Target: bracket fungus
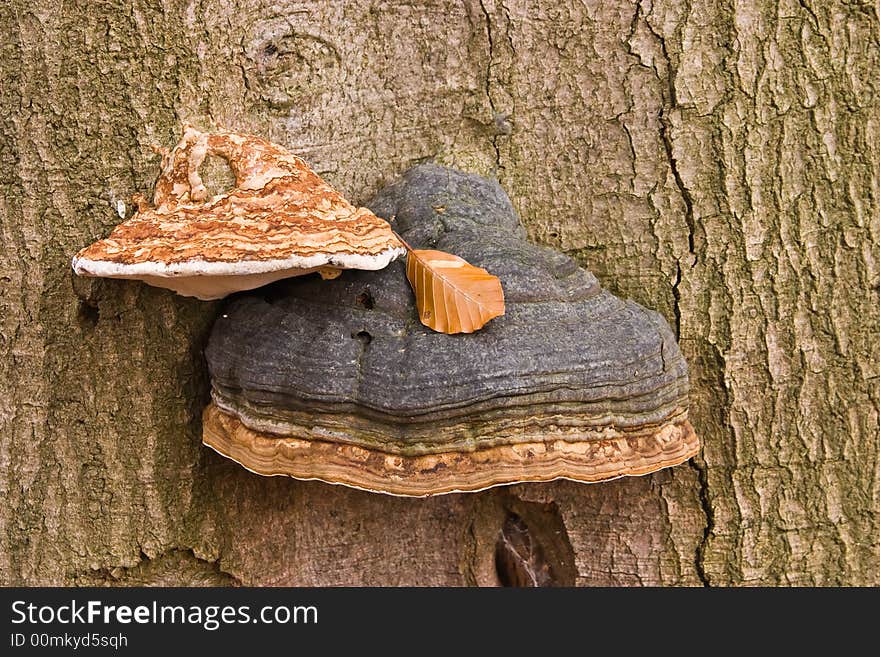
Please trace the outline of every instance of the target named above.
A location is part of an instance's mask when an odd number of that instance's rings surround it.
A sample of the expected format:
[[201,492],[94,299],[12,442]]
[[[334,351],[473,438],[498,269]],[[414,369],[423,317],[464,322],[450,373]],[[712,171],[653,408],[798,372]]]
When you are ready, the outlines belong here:
[[558,251],[529,243],[507,196],[495,182],[434,165],[420,165],[379,193],[370,206],[379,216],[395,217],[395,229],[414,247],[448,250],[496,273],[504,286],[508,311],[472,335],[444,335],[423,326],[413,305],[402,261],[379,272],[350,272],[331,282],[295,278],[233,299],[213,327],[206,353],[212,384],[212,401],[203,415],[203,443],[256,473],[320,480],[388,494],[418,496],[484,489],[495,485],[562,478],[590,482],[643,474],[683,462],[697,453],[700,444],[687,418],[687,367],[667,322],[658,313],[604,291],[592,274]]
[[[224,131],[205,133],[186,125],[182,139],[171,151],[163,150],[162,171],[157,181],[152,205],[140,197],[135,215],[115,228],[109,236],[81,250],[72,260],[73,269],[78,275],[142,280],[150,284],[206,300],[221,298],[233,292],[255,288],[283,278],[319,271],[324,278],[334,278],[341,269],[379,270],[406,252],[386,222],[365,208],[355,207],[296,156],[280,146],[257,137]],[[210,197],[198,170],[209,154],[226,160],[236,179],[234,188]]]

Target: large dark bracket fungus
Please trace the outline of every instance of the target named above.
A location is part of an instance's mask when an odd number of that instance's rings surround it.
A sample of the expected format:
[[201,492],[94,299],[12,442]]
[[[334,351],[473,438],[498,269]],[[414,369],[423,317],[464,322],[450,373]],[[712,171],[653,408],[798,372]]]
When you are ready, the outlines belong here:
[[432,165],[421,165],[381,192],[370,206],[379,216],[396,217],[395,228],[414,247],[450,251],[498,275],[504,287],[508,311],[475,334],[451,336],[434,332],[420,324],[401,261],[379,272],[347,272],[337,280],[291,279],[232,300],[215,324],[207,350],[214,400],[204,413],[204,443],[258,474],[321,480],[384,493],[417,496],[482,489],[501,484],[568,478],[586,483],[646,473],[681,463],[696,454],[700,444],[687,418],[687,369],[670,327],[659,314],[602,290],[594,276],[562,253],[529,243],[507,196],[495,182]]

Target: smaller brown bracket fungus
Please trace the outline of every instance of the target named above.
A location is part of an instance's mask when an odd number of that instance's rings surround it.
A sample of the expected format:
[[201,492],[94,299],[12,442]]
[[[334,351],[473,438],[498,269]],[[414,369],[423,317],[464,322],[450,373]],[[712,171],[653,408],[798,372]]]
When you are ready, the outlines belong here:
[[502,484],[567,478],[588,483],[646,473],[684,462],[698,452],[699,442],[688,419],[687,367],[668,323],[657,313],[603,291],[595,277],[562,253],[529,243],[507,196],[495,182],[433,165],[420,165],[381,192],[370,206],[381,216],[395,217],[395,229],[414,248],[453,252],[497,275],[504,287],[506,312],[471,335],[445,335],[423,325],[413,304],[403,261],[378,272],[349,272],[334,281],[291,280],[232,299],[214,325],[206,352],[212,387],[212,402],[203,414],[203,443],[256,473],[325,481],[388,494],[416,496],[479,490]]
[[[378,270],[406,252],[387,224],[367,209],[354,206],[310,169],[303,160],[277,145],[253,136],[221,131],[208,134],[186,125],[182,139],[172,151],[163,153],[162,171],[156,183],[153,204],[141,198],[135,216],[116,227],[110,236],[81,250],[72,260],[73,271],[82,276],[134,279],[205,300],[221,298],[233,292],[251,289],[285,278],[315,272],[332,279],[343,269]],[[209,154],[226,159],[236,179],[234,188],[210,198],[198,170]]]

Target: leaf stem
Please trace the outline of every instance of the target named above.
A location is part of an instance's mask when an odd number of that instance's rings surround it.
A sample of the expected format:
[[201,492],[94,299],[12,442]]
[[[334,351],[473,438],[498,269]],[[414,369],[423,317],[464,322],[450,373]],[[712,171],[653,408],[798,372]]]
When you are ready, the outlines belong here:
[[392,232],[397,239],[402,243],[409,252],[413,252],[415,249],[407,242],[395,231],[392,228]]

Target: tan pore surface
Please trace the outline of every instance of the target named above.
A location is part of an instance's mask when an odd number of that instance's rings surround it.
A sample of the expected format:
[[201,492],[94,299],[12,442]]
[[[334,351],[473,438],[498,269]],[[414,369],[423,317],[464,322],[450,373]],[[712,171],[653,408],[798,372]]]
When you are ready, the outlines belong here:
[[[109,237],[82,249],[73,260],[74,269],[79,275],[137,279],[199,298],[216,298],[237,290],[250,289],[284,277],[317,271],[332,275],[334,270],[350,268],[378,269],[405,252],[387,223],[366,209],[355,207],[307,166],[303,160],[281,147],[260,138],[223,131],[209,134],[186,125],[182,139],[172,151],[163,151],[162,171],[156,185],[153,204],[140,197],[134,217],[116,227]],[[210,198],[197,169],[209,154],[226,159],[236,179],[235,188]]]
[[550,437],[544,441],[495,446],[471,451],[458,451],[410,456],[388,453],[349,444],[276,435],[251,430],[236,417],[219,409],[212,403],[205,410],[203,416],[203,443],[255,473],[268,476],[285,475],[300,479],[313,479],[397,496],[425,496],[456,492],[476,491],[505,484],[568,479],[590,483],[631,475],[641,475],[679,464],[696,455],[699,450],[699,441],[685,414],[659,426],[653,432],[623,437],[574,442]]

